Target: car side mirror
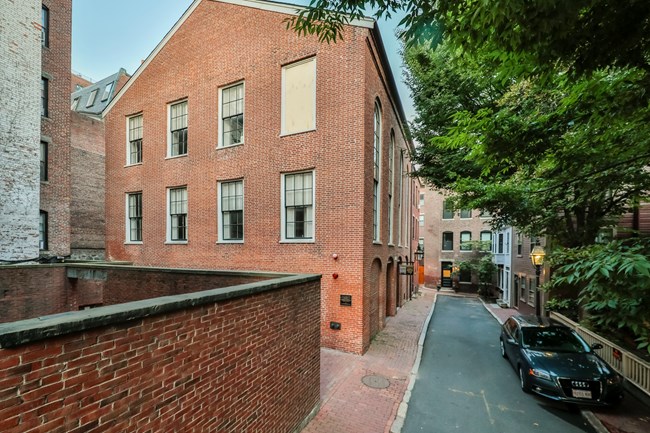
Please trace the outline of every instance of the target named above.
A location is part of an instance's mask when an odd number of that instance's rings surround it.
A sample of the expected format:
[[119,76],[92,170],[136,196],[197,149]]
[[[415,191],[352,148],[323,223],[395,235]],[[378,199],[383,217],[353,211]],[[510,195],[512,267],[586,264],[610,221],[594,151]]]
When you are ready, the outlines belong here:
[[599,343],[595,343],[591,345],[591,349],[594,350],[598,350],[603,349],[603,345]]

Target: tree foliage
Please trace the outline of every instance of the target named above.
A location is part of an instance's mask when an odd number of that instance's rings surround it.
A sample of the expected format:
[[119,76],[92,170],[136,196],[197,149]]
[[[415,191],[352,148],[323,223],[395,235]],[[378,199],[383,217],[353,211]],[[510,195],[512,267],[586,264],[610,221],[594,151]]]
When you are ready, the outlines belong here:
[[299,10],[297,16],[287,20],[287,26],[301,33],[317,34],[322,41],[335,41],[341,37],[343,25],[363,17],[370,11],[376,17],[389,17],[397,11],[405,12],[401,24],[406,29],[405,38],[418,44],[439,42],[443,34],[447,36],[453,46],[472,52],[479,47],[508,67],[511,72],[536,72],[554,69],[558,62],[568,65],[572,71],[582,73],[609,67],[634,67],[647,70],[650,60],[650,3],[645,0],[631,0],[616,2],[605,0],[494,0],[489,2],[478,0],[409,0],[405,1],[385,0],[312,0],[307,8]]
[[570,78],[565,70],[543,79],[537,77],[510,77],[506,82],[496,78],[496,70],[481,51],[471,57],[458,55],[446,42],[434,49],[418,46],[407,48],[404,56],[408,67],[407,82],[412,91],[417,115],[412,125],[414,138],[420,143],[414,158],[419,166],[415,174],[434,187],[455,193],[456,206],[484,209],[492,213],[494,226],[516,226],[529,233],[550,235],[565,247],[593,244],[600,229],[611,224],[650,191],[650,173],[645,169],[650,163],[650,111],[645,87],[648,73],[632,68],[606,68],[578,78]]
[[575,249],[568,249],[554,255],[553,262],[561,265],[555,269],[551,288],[570,286],[577,287],[580,292],[579,301],[587,313],[591,315],[598,326],[608,329],[627,329],[637,338],[638,348],[646,348],[650,353],[650,266],[650,239],[636,239],[624,241],[615,241],[605,244]]

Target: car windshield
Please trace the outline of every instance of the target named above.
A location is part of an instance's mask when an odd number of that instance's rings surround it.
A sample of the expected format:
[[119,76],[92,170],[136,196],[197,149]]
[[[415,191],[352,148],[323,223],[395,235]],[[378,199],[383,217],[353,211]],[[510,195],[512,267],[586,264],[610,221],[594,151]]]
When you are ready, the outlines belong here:
[[557,327],[539,328],[524,328],[522,330],[522,340],[524,347],[535,350],[559,352],[584,353],[591,351],[589,346],[579,337],[569,329]]

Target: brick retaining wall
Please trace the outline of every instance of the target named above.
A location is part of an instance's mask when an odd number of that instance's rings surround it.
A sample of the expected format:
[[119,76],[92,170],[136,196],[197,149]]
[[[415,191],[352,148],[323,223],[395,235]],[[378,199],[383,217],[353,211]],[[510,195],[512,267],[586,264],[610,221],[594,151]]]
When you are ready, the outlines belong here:
[[319,348],[320,281],[318,276],[287,276],[278,279],[195,293],[146,300],[0,325],[0,432],[104,432],[293,432],[318,408],[320,359]]

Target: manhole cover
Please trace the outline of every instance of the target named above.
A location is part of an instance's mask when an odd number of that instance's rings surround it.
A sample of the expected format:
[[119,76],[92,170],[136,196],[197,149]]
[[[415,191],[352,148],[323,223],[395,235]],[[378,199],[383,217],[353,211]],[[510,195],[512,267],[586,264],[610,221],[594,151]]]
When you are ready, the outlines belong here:
[[388,379],[384,377],[377,375],[367,375],[362,378],[362,381],[366,386],[377,389],[384,389],[389,387],[390,383]]

